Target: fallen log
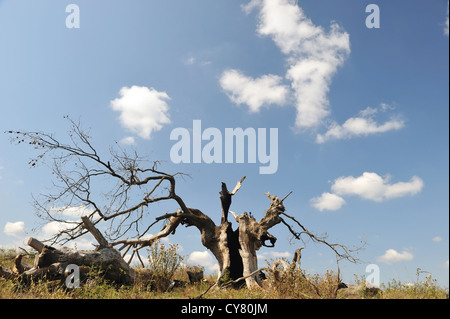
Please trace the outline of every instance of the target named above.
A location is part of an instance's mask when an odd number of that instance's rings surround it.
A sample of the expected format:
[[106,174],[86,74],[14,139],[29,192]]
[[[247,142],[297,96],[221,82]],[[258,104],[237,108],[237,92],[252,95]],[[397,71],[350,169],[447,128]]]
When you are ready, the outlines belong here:
[[27,244],[34,249],[40,253],[42,253],[41,252],[45,245],[43,243],[36,239],[32,237],[30,237]]
[[33,266],[22,263],[22,255],[17,255],[14,261],[14,266],[12,270],[0,268],[0,277],[11,278],[18,277],[26,282],[42,279],[51,280],[63,279],[67,276],[66,269],[69,265],[77,265],[79,269],[88,267],[92,269],[99,270],[102,274],[103,278],[118,284],[133,284],[136,278],[136,273],[125,261],[118,250],[112,247],[106,240],[100,232],[87,217],[82,217],[84,227],[91,232],[99,244],[95,250],[77,250],[66,247],[56,248],[46,245],[34,237],[28,240],[28,245],[40,253],[35,258]]
[[119,284],[131,284],[134,280],[134,270],[126,263],[117,249],[111,247],[107,247],[96,250],[77,250],[66,247],[62,247],[58,249],[45,245],[35,238],[30,238],[29,243],[33,243],[33,248],[39,247],[41,253],[36,256],[33,269],[23,272],[24,277],[42,278],[45,275],[52,275],[52,277],[59,277],[63,278],[66,267],[71,264],[75,264],[79,267],[92,267],[97,268],[104,273],[104,278]]

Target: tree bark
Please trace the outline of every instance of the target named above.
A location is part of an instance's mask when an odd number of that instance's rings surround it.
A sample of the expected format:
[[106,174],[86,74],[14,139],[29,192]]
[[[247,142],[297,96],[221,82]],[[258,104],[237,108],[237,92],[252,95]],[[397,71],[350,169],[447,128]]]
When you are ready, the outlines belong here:
[[38,240],[32,237],[30,237],[28,241],[28,245],[39,252],[40,253],[44,247],[46,245],[44,244]]
[[66,247],[62,247],[58,249],[45,245],[34,238],[30,238],[29,243],[32,243],[34,247],[42,248],[39,255],[36,256],[34,267],[22,273],[22,277],[28,279],[36,279],[41,278],[45,275],[50,275],[56,278],[63,278],[66,267],[70,264],[74,264],[80,267],[99,267],[100,270],[104,271],[105,279],[121,284],[130,284],[134,282],[135,274],[134,270],[124,261],[119,251],[114,248],[108,247],[97,250],[77,250]]
[[99,244],[99,246],[97,246],[96,250],[98,250],[109,247],[109,243],[107,241],[101,233],[94,225],[87,216],[82,216],[81,219],[85,228],[92,234]]
[[[279,216],[284,210],[284,206],[277,196],[271,196],[268,193],[267,195],[271,200],[271,204],[264,217],[259,222],[252,216],[246,213],[244,213],[238,216],[236,213],[230,211],[233,215],[239,224],[238,233],[239,231],[239,245],[240,243],[239,253],[241,257],[243,266],[243,271],[242,276],[245,277],[245,281],[248,288],[252,288],[261,286],[261,279],[257,271],[258,267],[258,263],[256,251],[260,249],[263,245],[267,247],[274,247],[275,243],[277,239],[267,231],[272,227],[281,222],[281,218]],[[268,240],[270,241],[270,246],[265,243]]]

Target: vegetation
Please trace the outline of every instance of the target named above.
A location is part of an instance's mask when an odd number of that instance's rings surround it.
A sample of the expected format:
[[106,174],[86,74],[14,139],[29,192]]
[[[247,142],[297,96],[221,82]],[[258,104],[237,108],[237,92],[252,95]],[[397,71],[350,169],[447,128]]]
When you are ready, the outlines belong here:
[[[111,248],[107,254],[117,256],[115,248],[124,256],[131,252],[130,260],[136,257],[142,262],[140,251],[152,246],[155,242],[174,233],[180,225],[196,227],[200,231],[202,245],[212,253],[219,267],[216,285],[230,284],[247,274],[244,284],[249,288],[261,288],[262,284],[257,267],[257,252],[262,246],[273,247],[278,239],[269,232],[275,226],[286,227],[293,240],[308,241],[326,246],[335,254],[337,264],[340,260],[355,263],[359,261],[355,254],[363,247],[349,247],[341,243],[329,242],[326,236],[317,235],[311,232],[285,208],[284,202],[292,192],[282,198],[265,192],[270,204],[263,217],[258,222],[251,213],[244,212],[240,215],[230,210],[232,199],[240,189],[246,177],[239,180],[233,190],[229,191],[225,182],[221,183],[220,199],[221,203],[221,222],[217,225],[210,216],[195,208],[189,207],[187,200],[177,193],[176,182],[183,173],[170,174],[159,169],[160,163],[141,156],[135,151],[123,149],[117,144],[109,149],[109,154],[101,151],[95,147],[88,130],[84,130],[80,123],[66,117],[70,126],[65,142],[51,133],[37,132],[8,131],[14,144],[26,144],[39,154],[30,160],[29,165],[35,167],[44,162],[51,168],[52,187],[49,192],[35,197],[33,203],[37,216],[44,221],[52,222],[56,220],[63,225],[52,237],[41,239],[50,246],[65,244],[89,233],[93,235],[99,244],[98,251]],[[149,226],[142,222],[151,212],[150,206],[157,202],[161,204],[170,202],[178,206],[177,211],[157,217]],[[112,272],[118,276],[117,280],[134,281],[134,271],[117,272],[128,268],[120,256],[111,258]],[[59,259],[53,257],[63,255],[66,261],[77,254],[50,251],[37,266],[43,268],[57,263]],[[60,215],[68,209],[82,210],[84,213],[79,221],[67,220]],[[167,285],[169,273],[153,281],[160,291]],[[164,222],[163,229],[150,236],[150,228],[160,222]],[[90,254],[91,263],[100,262],[96,254]],[[100,225],[107,226],[103,231],[98,230]],[[199,196],[206,196],[198,189]]]
[[[119,286],[106,280],[102,276],[102,272],[94,268],[90,269],[87,278],[78,289],[67,289],[64,284],[59,281],[49,281],[43,280],[26,284],[21,282],[19,278],[13,279],[0,278],[0,299],[10,298],[25,299],[181,299],[196,298],[205,292],[216,280],[216,275],[207,275],[203,281],[193,284],[188,284],[186,270],[202,270],[200,266],[182,266],[183,257],[178,254],[176,245],[166,245],[159,243],[149,250],[149,264],[144,266],[154,270],[153,281],[144,279],[131,286]],[[339,277],[330,270],[323,275],[313,274],[305,274],[303,270],[297,267],[286,271],[280,265],[287,260],[269,260],[265,269],[267,279],[263,281],[262,289],[249,289],[244,286],[239,289],[229,287],[222,289],[211,289],[202,298],[219,299],[364,299],[442,299],[448,298],[448,290],[440,288],[429,273],[423,278],[424,272],[418,269],[416,282],[407,284],[394,280],[386,284],[382,284],[379,291],[375,293],[365,287],[365,277],[355,276],[356,289],[336,289]],[[0,250],[0,267],[11,268],[17,252],[13,250]],[[162,291],[155,282],[162,279],[167,280],[177,280],[186,284],[168,291]],[[28,254],[22,260],[32,264],[34,257]]]

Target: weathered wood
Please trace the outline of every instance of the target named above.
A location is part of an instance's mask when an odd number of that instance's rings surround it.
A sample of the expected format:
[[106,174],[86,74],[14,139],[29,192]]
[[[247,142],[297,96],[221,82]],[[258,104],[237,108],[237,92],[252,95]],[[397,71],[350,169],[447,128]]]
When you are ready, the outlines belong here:
[[97,250],[108,247],[110,246],[108,242],[101,233],[94,225],[88,217],[84,216],[81,217],[84,227],[92,234],[99,244],[99,246],[95,249]]
[[[96,250],[77,250],[66,247],[56,248],[42,244],[38,239],[31,238],[28,242],[30,246],[41,252],[36,257],[34,267],[31,269],[23,272],[24,277],[29,278],[41,278],[45,275],[63,276],[65,268],[70,264],[74,264],[80,267],[86,266],[88,267],[92,266],[97,267],[105,272],[105,278],[115,282],[128,284],[134,282],[134,272],[123,259],[120,253],[117,249],[111,247],[107,247]],[[98,236],[100,245],[105,244],[106,240],[104,241],[100,238],[104,236],[91,224],[88,229],[102,236]]]
[[[129,239],[117,241],[111,244],[112,246],[121,245],[120,251],[125,249],[125,253],[132,248],[134,252],[147,246],[151,246],[154,241],[172,234],[180,224],[187,226],[195,226],[200,230],[202,243],[214,256],[219,266],[217,281],[219,287],[222,283],[221,279],[226,276],[235,281],[244,276],[247,286],[261,286],[261,280],[257,273],[257,257],[256,252],[262,246],[273,247],[277,238],[268,233],[268,229],[281,222],[280,213],[284,211],[283,202],[276,196],[268,195],[271,200],[270,208],[258,223],[251,214],[245,213],[239,216],[235,213],[230,211],[231,198],[241,187],[244,177],[236,185],[232,192],[228,191],[226,184],[222,182],[222,189],[219,194],[222,206],[222,216],[220,225],[216,225],[209,216],[197,209],[187,207],[183,207],[174,213],[158,217],[157,220],[164,218],[168,220],[164,228],[158,234],[146,239]],[[239,225],[237,229],[233,231],[232,224],[226,219],[229,212],[234,216]],[[270,240],[270,245],[265,242]]]
[[32,266],[22,261],[23,255],[21,254],[19,254],[15,257],[14,262],[13,272],[17,274],[22,274],[23,272],[28,270],[32,268]]
[[39,252],[40,253],[44,247],[46,245],[44,244],[38,240],[32,237],[30,237],[28,241],[28,245]]
[[49,269],[49,267],[44,267],[42,268],[33,268],[21,274],[20,278],[26,282],[29,282],[39,280],[45,278],[50,279],[49,274],[50,274]]
[[[248,288],[261,287],[261,281],[258,271],[257,273],[258,263],[256,251],[260,249],[262,246],[273,247],[277,239],[267,231],[271,228],[279,223],[283,220],[278,216],[285,210],[282,201],[276,196],[272,196],[268,193],[266,194],[271,200],[270,208],[266,211],[265,215],[258,223],[254,217],[246,213],[239,215],[230,211],[231,213],[239,224],[239,253],[242,259],[243,271],[242,276],[245,277],[245,281]],[[268,240],[270,241],[270,245],[264,243]]]
[[241,188],[242,184],[246,177],[245,175],[236,185],[232,192],[228,191],[226,183],[222,182],[222,189],[219,193],[221,202],[222,210],[222,215],[221,224],[227,222],[228,214],[232,199],[232,196],[236,194],[237,191]]

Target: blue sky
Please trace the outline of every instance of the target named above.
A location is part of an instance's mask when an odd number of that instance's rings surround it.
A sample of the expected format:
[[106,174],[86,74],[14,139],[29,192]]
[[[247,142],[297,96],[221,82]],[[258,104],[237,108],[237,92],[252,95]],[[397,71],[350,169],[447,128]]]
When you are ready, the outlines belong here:
[[[291,1],[284,0],[100,1],[4,1],[0,4],[0,144],[0,243],[2,247],[25,246],[24,241],[30,236],[43,237],[53,229],[49,226],[33,232],[39,221],[34,214],[32,195],[48,192],[51,185],[50,169],[44,165],[31,169],[27,163],[35,153],[29,148],[10,144],[6,130],[43,130],[65,139],[68,126],[64,114],[80,120],[90,131],[93,143],[103,152],[116,142],[162,163],[159,169],[173,173],[180,171],[191,175],[177,182],[178,193],[190,207],[196,207],[220,223],[220,182],[225,181],[231,189],[242,176],[247,176],[242,188],[233,199],[232,210],[238,213],[249,211],[259,220],[269,203],[264,191],[281,196],[294,191],[285,204],[288,212],[317,234],[327,233],[331,241],[358,246],[363,239],[368,245],[357,255],[365,264],[341,263],[344,281],[353,281],[353,274],[364,275],[366,266],[372,262],[379,266],[382,283],[394,279],[406,282],[416,281],[416,268],[430,272],[442,286],[448,287],[449,233],[449,156],[448,139],[449,127],[448,2],[444,0],[374,1],[380,9],[380,28],[366,28],[366,4],[349,0]],[[173,163],[169,152],[177,141],[170,140],[171,132],[178,127],[192,132],[194,120],[201,120],[202,129],[216,128],[225,136],[225,128],[278,128],[278,168],[274,174],[259,174],[259,163],[215,163]],[[182,228],[168,241],[180,244],[184,256],[213,270],[214,261],[201,244],[197,229]],[[335,269],[334,255],[323,247],[308,242],[302,258],[302,266],[311,273]],[[262,257],[292,257],[294,250],[304,244],[292,242],[285,226],[279,225],[270,231],[278,240],[275,248],[260,250]],[[75,3],[79,9],[79,28],[68,28],[66,6]],[[173,204],[151,206],[146,223],[174,208]],[[78,247],[89,248],[89,238],[79,242]]]

